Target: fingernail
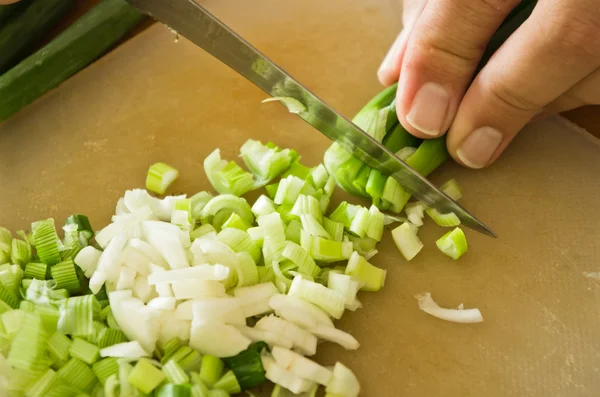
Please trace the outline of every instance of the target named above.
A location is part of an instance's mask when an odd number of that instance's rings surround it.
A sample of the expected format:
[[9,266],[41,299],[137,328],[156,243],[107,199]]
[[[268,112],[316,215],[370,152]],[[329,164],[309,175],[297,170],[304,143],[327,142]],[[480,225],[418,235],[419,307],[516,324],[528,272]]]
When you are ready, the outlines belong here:
[[440,85],[435,83],[425,83],[419,90],[415,96],[410,110],[406,116],[406,121],[414,128],[425,134],[433,136],[437,136],[442,134],[448,111],[450,100],[450,95],[447,90]]
[[457,151],[457,155],[464,164],[471,168],[482,168],[487,165],[496,151],[503,139],[503,135],[497,130],[491,127],[483,127],[476,130],[465,139]]
[[387,85],[392,83],[395,78],[396,80],[398,76],[394,76],[395,63],[397,62],[398,55],[404,45],[404,41],[405,31],[403,30],[398,37],[386,55],[379,68],[377,74],[378,78],[382,84]]

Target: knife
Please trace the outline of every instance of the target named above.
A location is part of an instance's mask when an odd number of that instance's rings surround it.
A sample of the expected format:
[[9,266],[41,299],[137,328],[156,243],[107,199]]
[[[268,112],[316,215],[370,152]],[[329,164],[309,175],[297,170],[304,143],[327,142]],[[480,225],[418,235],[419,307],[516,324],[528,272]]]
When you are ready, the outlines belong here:
[[[296,114],[301,118],[369,166],[395,178],[406,191],[428,205],[443,213],[454,212],[465,226],[492,237],[497,237],[492,230],[400,159],[392,152],[346,118],[338,113],[299,82],[201,6],[193,0],[126,0],[135,8],[169,27],[206,51],[233,69],[273,97],[291,97],[305,105],[307,110]],[[500,45],[528,15],[532,8],[523,7],[523,3],[536,3],[531,1],[524,0],[507,20],[516,20],[519,15],[522,20],[517,23],[504,23],[498,31],[496,39],[491,41],[491,45],[482,59],[483,64]]]

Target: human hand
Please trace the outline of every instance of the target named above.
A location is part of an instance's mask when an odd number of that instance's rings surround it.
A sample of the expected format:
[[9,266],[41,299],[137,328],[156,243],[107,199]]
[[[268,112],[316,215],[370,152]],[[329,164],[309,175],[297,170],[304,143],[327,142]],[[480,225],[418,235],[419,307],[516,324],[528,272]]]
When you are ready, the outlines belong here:
[[378,74],[381,84],[388,85],[399,81],[396,103],[399,120],[408,131],[421,138],[431,138],[448,132],[447,143],[451,155],[460,163],[472,168],[482,168],[494,162],[520,130],[537,115],[558,113],[590,104],[600,104],[600,2],[596,0],[539,0],[531,16],[503,45],[472,81],[473,73],[490,38],[519,0],[404,0],[404,27],[383,62]]

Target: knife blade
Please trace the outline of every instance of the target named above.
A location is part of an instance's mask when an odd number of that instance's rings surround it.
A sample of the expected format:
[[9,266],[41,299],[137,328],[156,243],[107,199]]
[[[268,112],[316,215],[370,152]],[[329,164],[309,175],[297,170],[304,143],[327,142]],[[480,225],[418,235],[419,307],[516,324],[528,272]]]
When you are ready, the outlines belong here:
[[443,213],[453,212],[457,215],[463,225],[489,236],[496,237],[495,233],[482,222],[381,144],[346,118],[334,110],[313,93],[204,8],[193,0],[126,0],[143,13],[166,25],[179,34],[197,45],[233,69],[267,93],[273,97],[292,97],[304,104],[307,110],[297,114],[309,124],[369,166],[395,178],[406,191],[431,207]]

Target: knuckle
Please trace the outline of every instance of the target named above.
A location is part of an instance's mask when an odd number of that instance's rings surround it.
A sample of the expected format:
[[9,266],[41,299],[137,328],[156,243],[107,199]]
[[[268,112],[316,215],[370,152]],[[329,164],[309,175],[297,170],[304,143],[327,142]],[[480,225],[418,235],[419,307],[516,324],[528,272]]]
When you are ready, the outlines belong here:
[[499,81],[493,83],[488,87],[488,91],[490,94],[500,106],[500,110],[504,109],[513,113],[515,112],[527,114],[537,111],[541,106],[540,104],[536,103],[529,98],[520,94],[514,89],[509,86]]
[[547,23],[546,40],[546,44],[555,51],[555,55],[568,62],[592,62],[597,63],[600,59],[600,12],[590,12],[583,10],[572,9],[566,10],[558,7],[553,13],[558,15],[551,17],[552,23]]

